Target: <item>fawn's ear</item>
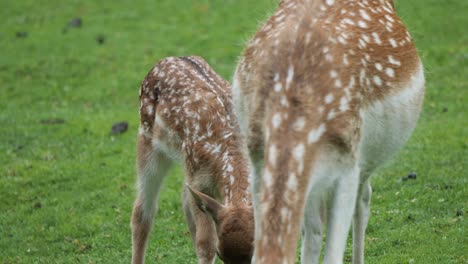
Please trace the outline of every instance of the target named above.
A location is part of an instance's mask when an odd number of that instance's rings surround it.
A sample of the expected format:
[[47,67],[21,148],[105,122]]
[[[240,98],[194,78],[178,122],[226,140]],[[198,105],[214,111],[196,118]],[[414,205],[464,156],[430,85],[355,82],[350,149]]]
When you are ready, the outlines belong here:
[[186,185],[192,196],[198,208],[205,213],[211,216],[215,223],[219,223],[219,217],[221,212],[224,208],[224,206],[220,203],[211,197],[190,187],[189,185]]

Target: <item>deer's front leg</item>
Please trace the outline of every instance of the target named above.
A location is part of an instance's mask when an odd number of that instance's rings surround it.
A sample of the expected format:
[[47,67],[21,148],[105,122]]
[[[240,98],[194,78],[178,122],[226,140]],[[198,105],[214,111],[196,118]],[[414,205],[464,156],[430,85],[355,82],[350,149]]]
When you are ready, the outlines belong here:
[[193,217],[193,223],[189,223],[190,218],[186,215],[187,220],[192,233],[192,238],[194,238],[194,242],[199,262],[199,264],[213,264],[215,260],[216,255],[217,241],[216,229],[213,222],[212,218],[205,213],[200,210],[192,199],[190,199],[191,216]]
[[132,233],[132,264],[140,264],[144,263],[144,259],[147,241],[152,225],[154,216],[157,211],[157,202],[158,196],[164,177],[166,176],[172,162],[162,153],[152,148],[150,140],[141,135],[138,138],[138,147],[137,168],[138,172],[137,189],[138,194],[134,204],[131,223]]
[[196,224],[193,213],[192,212],[192,198],[187,188],[184,188],[183,191],[182,198],[182,202],[185,219],[188,226],[191,234],[192,240],[195,244],[196,240]]

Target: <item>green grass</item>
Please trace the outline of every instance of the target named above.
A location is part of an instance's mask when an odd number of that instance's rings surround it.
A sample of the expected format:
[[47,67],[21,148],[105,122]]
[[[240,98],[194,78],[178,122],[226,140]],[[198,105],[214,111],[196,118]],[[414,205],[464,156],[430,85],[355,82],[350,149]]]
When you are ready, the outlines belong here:
[[[246,41],[276,4],[271,0],[191,0],[45,1],[23,0],[2,2],[0,30],[0,263],[128,263],[131,257],[129,220],[135,189],[135,140],[138,118],[138,85],[155,62],[166,56],[201,55],[223,76],[229,80]],[[468,80],[468,15],[468,2],[459,0],[415,0],[396,2],[399,12],[415,39],[426,69],[427,93],[423,112],[416,130],[406,148],[373,179],[374,192],[371,218],[367,234],[366,263],[468,263],[468,240],[466,220],[468,196],[467,183],[468,131],[467,98]],[[165,184],[160,201],[160,210],[149,244],[147,258],[148,263],[196,263],[196,258],[182,214],[180,199],[183,177],[180,169],[174,169]],[[109,136],[110,126],[121,119],[130,122],[129,132],[119,136]],[[83,18],[83,27],[62,30],[73,17]],[[55,118],[65,119],[64,124],[46,125],[39,121]],[[400,178],[412,171],[418,172],[418,179],[403,182]],[[96,38],[99,34],[105,37],[104,45],[98,45]],[[28,31],[26,38],[16,38],[16,32]],[[351,253],[349,248],[345,256],[349,263]],[[462,216],[456,217],[457,210],[463,212]]]

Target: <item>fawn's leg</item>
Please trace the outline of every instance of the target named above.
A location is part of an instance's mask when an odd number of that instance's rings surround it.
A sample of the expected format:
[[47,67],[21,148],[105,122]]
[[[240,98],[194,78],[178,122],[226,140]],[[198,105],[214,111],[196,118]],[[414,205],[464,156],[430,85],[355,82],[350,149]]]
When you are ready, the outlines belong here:
[[359,178],[359,168],[357,164],[346,164],[346,162],[340,164],[339,161],[331,171],[331,173],[336,174],[337,181],[335,186],[328,218],[327,232],[326,251],[323,262],[325,264],[342,264],[346,243],[346,241],[353,217],[355,207]]
[[187,188],[183,188],[182,202],[185,219],[189,228],[190,234],[191,232],[192,241],[194,241],[195,243],[196,227],[194,217],[191,210],[192,210],[191,196],[188,189]]
[[259,237],[258,236],[257,231],[259,230],[258,225],[258,219],[260,200],[259,196],[261,189],[261,179],[263,171],[264,162],[263,161],[263,155],[257,155],[252,157],[251,156],[250,172],[251,192],[253,204],[253,208],[255,225],[255,236]]
[[183,206],[186,220],[189,227],[196,250],[197,256],[198,256],[199,264],[213,264],[215,260],[218,240],[215,226],[213,221],[211,217],[205,213],[200,210],[197,206],[191,195],[187,192],[187,188],[184,188]]
[[370,214],[370,201],[372,190],[368,177],[368,175],[364,175],[366,180],[359,186],[358,197],[357,195],[356,205],[353,222],[353,264],[364,264],[364,253],[365,237],[365,233],[369,218]]
[[157,202],[158,196],[164,177],[166,176],[171,164],[170,159],[163,153],[154,148],[151,144],[151,140],[146,138],[142,135],[138,135],[137,170],[138,175],[137,184],[137,197],[134,204],[131,223],[132,231],[132,245],[133,243],[132,260],[132,264],[140,264],[144,263],[145,252],[148,236],[152,226],[153,218],[157,211]]

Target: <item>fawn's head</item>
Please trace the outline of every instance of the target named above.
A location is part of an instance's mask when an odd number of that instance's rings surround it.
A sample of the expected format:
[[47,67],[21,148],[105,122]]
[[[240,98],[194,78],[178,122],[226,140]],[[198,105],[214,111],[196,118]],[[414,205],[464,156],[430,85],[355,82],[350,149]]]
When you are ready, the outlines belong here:
[[227,264],[238,264],[251,263],[251,259],[253,254],[254,226],[253,207],[249,204],[236,204],[224,205],[207,195],[188,187],[199,209],[211,217],[215,223],[218,239],[217,254],[222,261]]

